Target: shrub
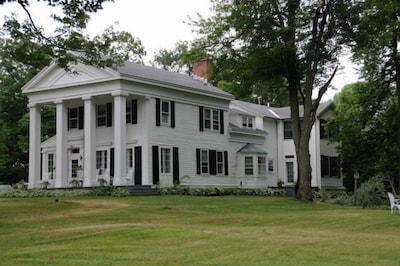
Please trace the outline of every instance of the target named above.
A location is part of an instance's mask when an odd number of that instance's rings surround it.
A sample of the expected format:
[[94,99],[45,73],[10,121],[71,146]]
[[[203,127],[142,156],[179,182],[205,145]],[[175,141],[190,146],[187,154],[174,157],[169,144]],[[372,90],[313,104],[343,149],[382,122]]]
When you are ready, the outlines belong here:
[[123,188],[121,188],[110,186],[104,186],[91,190],[89,195],[92,196],[101,196],[120,197],[125,197],[130,195],[129,191]]
[[385,190],[383,181],[381,177],[376,176],[367,181],[367,182],[363,183],[357,191],[358,204],[362,205],[364,207],[379,206],[387,203],[387,196]]
[[282,189],[261,188],[253,189],[228,188],[214,187],[197,188],[179,187],[174,187],[172,188],[161,188],[157,191],[162,195],[181,195],[204,196],[217,196],[240,195],[265,196],[282,196],[287,193]]

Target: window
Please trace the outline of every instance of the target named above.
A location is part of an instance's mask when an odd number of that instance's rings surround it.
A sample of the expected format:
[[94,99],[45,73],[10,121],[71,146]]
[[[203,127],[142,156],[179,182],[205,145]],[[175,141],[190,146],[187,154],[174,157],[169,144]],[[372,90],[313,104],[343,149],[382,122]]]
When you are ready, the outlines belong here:
[[292,127],[291,122],[292,121],[284,121],[284,139],[293,139]]
[[78,119],[79,119],[78,112],[78,108],[70,108],[68,109],[69,123],[69,128],[72,129],[77,129],[79,124]]
[[104,104],[102,105],[97,105],[97,125],[98,127],[102,126],[106,126],[106,120],[107,116],[106,111],[106,105]]
[[321,177],[339,177],[338,157],[332,157],[321,155]]
[[263,156],[258,156],[258,175],[261,176],[265,176],[266,174],[266,158]]
[[212,109],[208,108],[204,108],[204,128],[213,131],[219,131],[220,129],[220,119],[219,121],[220,114],[219,110]]
[[96,169],[98,170],[98,174],[103,175],[105,171],[107,168],[107,152],[106,150],[96,151]]
[[170,115],[170,103],[167,101],[161,101],[161,123],[165,125],[169,125]]
[[49,153],[48,156],[48,173],[50,173],[50,174],[49,178],[52,179],[53,179],[54,163],[54,155],[53,153]]
[[250,117],[243,116],[242,119],[242,127],[245,128],[253,128],[253,119],[254,118]]
[[104,104],[98,105],[96,107],[96,117],[97,127],[105,126],[110,127],[112,126],[112,104],[110,103],[106,103],[108,104]]
[[209,172],[209,167],[208,150],[201,150],[201,161],[200,159],[201,167],[201,174],[208,174]]
[[327,123],[327,121],[322,119],[320,121],[320,139],[328,139],[329,137],[329,135],[325,128]]
[[244,159],[244,165],[245,175],[253,175],[254,171],[253,170],[253,157],[248,156],[247,158],[247,155]]
[[79,160],[75,159],[71,161],[71,177],[73,178],[77,178],[78,176],[77,172],[79,165]]
[[160,151],[160,164],[161,173],[164,174],[170,174],[171,172],[171,149],[169,148],[161,148]]
[[126,101],[126,124],[128,124],[132,123],[132,105],[130,101]]
[[224,174],[224,153],[221,151],[217,151],[216,153],[216,157],[217,163],[216,161],[217,170],[217,174],[220,175]]
[[268,161],[268,171],[269,173],[273,173],[274,171],[274,166],[273,161],[274,160],[270,159]]
[[134,149],[130,148],[126,150],[126,169],[127,167],[126,171],[128,174],[129,169],[132,168],[133,168],[133,150]]
[[287,182],[289,183],[293,183],[294,181],[294,163],[292,162],[286,162],[287,178]]

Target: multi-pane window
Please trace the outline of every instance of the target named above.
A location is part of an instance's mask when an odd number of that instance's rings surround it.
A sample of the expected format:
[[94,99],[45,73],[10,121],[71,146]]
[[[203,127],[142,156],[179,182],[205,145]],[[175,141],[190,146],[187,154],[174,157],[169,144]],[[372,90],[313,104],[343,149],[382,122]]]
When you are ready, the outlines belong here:
[[201,173],[204,174],[208,174],[209,172],[209,165],[208,150],[201,150],[200,162],[201,166]]
[[224,153],[221,151],[217,151],[216,154],[216,160],[217,160],[216,164],[217,170],[217,174],[220,175],[224,174]]
[[48,173],[50,173],[49,179],[53,179],[54,163],[54,153],[49,153],[48,156]]
[[169,148],[161,148],[160,151],[160,164],[161,173],[164,174],[170,174],[171,172],[171,149]]
[[78,170],[79,164],[79,160],[75,159],[71,161],[71,177],[73,178],[77,178],[78,176]]
[[245,128],[253,128],[253,119],[254,118],[250,117],[243,116],[242,119],[242,127]]
[[69,124],[69,128],[72,129],[77,129],[79,124],[79,121],[78,108],[69,108],[68,110]]
[[103,174],[107,168],[107,152],[106,150],[102,150],[100,151],[96,151],[96,169],[98,170],[98,174],[102,175]]
[[128,124],[132,123],[132,105],[130,101],[126,101],[126,123]]
[[161,122],[162,124],[169,125],[170,121],[170,102],[168,101],[161,101]]
[[107,108],[106,104],[100,104],[102,105],[97,105],[97,125],[98,127],[102,126],[106,126],[107,114]]
[[294,163],[292,162],[286,162],[287,179],[288,184],[289,183],[293,183],[294,181]]
[[213,131],[219,131],[220,129],[220,112],[221,111],[208,108],[204,108],[204,128]]
[[129,169],[132,168],[133,168],[133,150],[132,148],[128,148],[127,150],[126,148],[126,169],[127,167],[126,171],[128,174]]
[[254,171],[253,166],[253,157],[251,156],[246,156],[244,159],[244,165],[245,175],[253,175]]
[[269,173],[273,173],[274,171],[274,166],[273,161],[274,160],[270,159],[268,161],[268,171]]
[[321,155],[321,177],[339,177],[338,157],[333,157]]
[[261,176],[265,176],[266,174],[266,158],[263,156],[258,156],[258,175]]
[[284,121],[284,139],[293,139],[292,126],[291,121]]

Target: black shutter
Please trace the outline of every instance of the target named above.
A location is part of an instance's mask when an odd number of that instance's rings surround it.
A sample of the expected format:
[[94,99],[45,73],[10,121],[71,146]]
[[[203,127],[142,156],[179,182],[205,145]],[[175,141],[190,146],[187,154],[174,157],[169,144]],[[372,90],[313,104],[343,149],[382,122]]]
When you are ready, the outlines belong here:
[[153,184],[155,185],[159,183],[159,153],[158,146],[152,146],[152,156],[153,180]]
[[224,151],[224,164],[225,172],[225,176],[228,176],[229,174],[228,168],[229,170],[228,163],[228,152],[226,151]]
[[134,184],[137,185],[141,185],[142,183],[142,151],[141,146],[138,146],[134,148],[134,160],[135,164],[134,166],[135,170],[134,171]]
[[210,171],[210,175],[216,175],[216,150],[209,150],[209,159]]
[[179,151],[178,147],[173,147],[173,178],[174,184],[178,182],[179,182]]
[[200,157],[200,149],[196,149],[196,164],[197,174],[200,175],[201,173]]
[[131,123],[133,124],[137,124],[137,117],[138,119],[137,110],[137,99],[132,99],[131,104]]
[[115,152],[114,148],[111,148],[110,151],[110,176],[113,177],[114,175],[115,159],[115,154],[114,150]]
[[112,127],[112,104],[111,102],[106,104],[106,126],[108,127]]
[[84,129],[84,106],[79,106],[78,111],[78,124],[79,122],[78,128],[81,129],[79,130]]
[[200,131],[204,131],[203,124],[204,126],[204,117],[203,119],[204,110],[203,106],[200,106],[199,109],[199,127]]
[[171,112],[171,128],[175,128],[175,102],[173,101],[170,102],[171,110],[170,110]]
[[224,111],[222,110],[220,110],[220,134],[224,134]]
[[160,99],[158,98],[156,98],[156,126],[160,126],[161,122],[160,124]]
[[70,130],[70,108],[67,108],[67,130]]

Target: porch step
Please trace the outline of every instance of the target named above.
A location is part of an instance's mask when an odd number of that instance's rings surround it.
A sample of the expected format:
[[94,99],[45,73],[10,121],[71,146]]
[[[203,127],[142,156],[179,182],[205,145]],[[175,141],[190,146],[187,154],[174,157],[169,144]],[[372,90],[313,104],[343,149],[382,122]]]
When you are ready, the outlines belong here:
[[151,187],[151,185],[138,185],[134,186],[129,186],[124,188],[127,188],[131,195],[139,195],[144,196],[155,195],[159,195],[158,191],[154,188]]

